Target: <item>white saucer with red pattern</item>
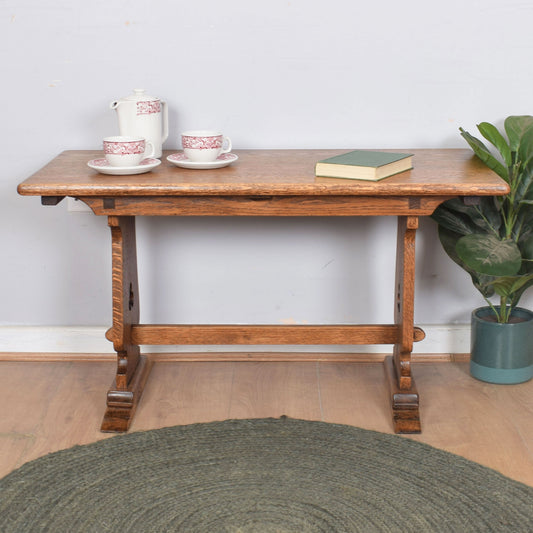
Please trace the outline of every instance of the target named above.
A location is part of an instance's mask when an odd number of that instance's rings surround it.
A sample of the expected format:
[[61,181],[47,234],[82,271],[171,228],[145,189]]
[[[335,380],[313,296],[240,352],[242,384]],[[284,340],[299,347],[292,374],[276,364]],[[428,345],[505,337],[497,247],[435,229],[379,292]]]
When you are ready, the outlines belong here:
[[114,175],[132,175],[145,173],[150,171],[161,164],[161,160],[153,158],[147,158],[141,161],[139,165],[128,167],[110,166],[105,158],[91,160],[87,164],[89,167],[103,174]]
[[167,160],[171,163],[181,168],[196,169],[214,169],[227,166],[238,160],[238,156],[231,153],[226,153],[219,155],[215,161],[207,162],[198,162],[188,159],[183,152],[168,155]]

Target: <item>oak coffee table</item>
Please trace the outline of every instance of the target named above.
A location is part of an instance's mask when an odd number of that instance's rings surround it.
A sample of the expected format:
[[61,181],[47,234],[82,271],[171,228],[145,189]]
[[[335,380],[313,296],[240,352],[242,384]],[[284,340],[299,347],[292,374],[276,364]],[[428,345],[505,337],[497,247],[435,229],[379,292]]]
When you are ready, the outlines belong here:
[[[430,216],[439,204],[454,197],[469,197],[469,202],[482,195],[505,195],[508,191],[508,185],[480,162],[469,149],[413,150],[413,169],[378,182],[314,177],[315,162],[348,150],[236,150],[239,160],[230,166],[213,170],[180,169],[165,160],[170,151],[164,153],[161,165],[147,174],[118,176],[101,175],[87,167],[87,161],[103,156],[99,151],[65,151],[17,187],[20,194],[41,196],[42,205],[57,205],[66,195],[82,201],[98,216],[107,216],[111,231],[112,251],[112,326],[106,333],[117,354],[116,378],[107,394],[107,407],[101,427],[102,431],[121,432],[128,430],[151,368],[151,361],[140,352],[140,345],[354,345],[393,344],[392,354],[384,360],[390,389],[394,430],[398,433],[420,433],[419,398],[412,374],[411,355],[413,343],[424,338],[425,333],[414,325],[415,236],[420,216]],[[136,251],[135,216],[334,216],[384,216],[397,216],[396,269],[393,324],[337,325],[167,325],[139,323],[139,298]]]

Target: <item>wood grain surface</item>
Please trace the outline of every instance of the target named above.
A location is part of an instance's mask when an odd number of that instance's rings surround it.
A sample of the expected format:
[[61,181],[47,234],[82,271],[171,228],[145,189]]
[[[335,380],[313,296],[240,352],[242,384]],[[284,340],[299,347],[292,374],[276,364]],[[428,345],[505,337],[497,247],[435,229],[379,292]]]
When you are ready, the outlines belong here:
[[[132,326],[132,341],[139,345],[294,345],[330,345],[385,344],[394,344],[400,341],[401,329],[396,325],[239,325],[150,325],[141,324]],[[413,328],[413,341],[420,341],[426,336],[421,328]]]
[[235,150],[240,160],[227,167],[211,170],[195,170],[178,168],[167,161],[166,157],[172,150],[164,152],[161,165],[149,173],[139,175],[113,176],[100,174],[86,166],[89,160],[103,157],[102,151],[65,151],[36,173],[19,185],[18,192],[23,195],[54,196],[126,196],[247,195],[291,195],[420,196],[471,196],[504,194],[509,190],[504,181],[491,171],[467,149],[403,149],[414,154],[413,169],[377,182],[315,177],[314,168],[317,161],[342,153],[348,150]]

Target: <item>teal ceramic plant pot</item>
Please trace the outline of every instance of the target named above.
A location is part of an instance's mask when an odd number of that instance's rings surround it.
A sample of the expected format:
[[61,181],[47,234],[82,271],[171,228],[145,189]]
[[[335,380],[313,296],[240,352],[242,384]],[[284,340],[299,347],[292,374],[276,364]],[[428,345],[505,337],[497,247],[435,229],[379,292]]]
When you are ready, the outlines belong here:
[[473,377],[486,382],[502,384],[513,384],[520,383],[530,380],[533,376],[533,312],[520,308],[515,308],[511,315],[517,321],[509,323],[500,323],[488,320],[486,318],[495,315],[490,307],[482,307],[473,311],[471,322],[471,355],[470,372]]

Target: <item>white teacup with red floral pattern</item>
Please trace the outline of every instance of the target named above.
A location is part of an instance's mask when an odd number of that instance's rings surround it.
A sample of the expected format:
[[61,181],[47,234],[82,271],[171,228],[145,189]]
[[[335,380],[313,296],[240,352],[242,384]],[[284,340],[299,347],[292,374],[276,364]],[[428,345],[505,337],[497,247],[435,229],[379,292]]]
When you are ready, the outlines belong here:
[[[154,153],[154,147],[152,143],[146,141],[143,137],[120,136],[114,136],[112,137],[107,137],[103,139],[103,145],[105,157],[110,166],[119,167],[134,167],[139,165],[143,159],[153,157]],[[146,147],[148,144],[151,148],[150,152],[146,154]]]
[[[224,137],[222,133],[216,131],[206,130],[194,130],[182,133],[182,145],[185,156],[190,160],[196,162],[210,162],[215,161],[220,154],[231,152],[232,145],[231,141],[228,137]],[[224,149],[224,143],[226,146]]]

